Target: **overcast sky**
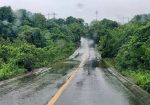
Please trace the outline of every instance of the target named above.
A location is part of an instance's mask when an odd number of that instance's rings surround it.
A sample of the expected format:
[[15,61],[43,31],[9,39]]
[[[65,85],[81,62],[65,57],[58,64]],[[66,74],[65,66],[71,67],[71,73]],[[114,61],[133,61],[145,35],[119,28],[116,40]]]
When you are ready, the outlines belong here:
[[85,19],[86,22],[90,22],[92,20],[96,18],[95,12],[97,9],[98,13],[98,19],[106,18],[111,19],[118,21],[123,21],[123,17],[128,17],[130,18],[137,14],[150,13],[150,0],[0,0],[0,6],[11,6],[14,10],[21,9],[26,9],[32,12],[39,12],[45,15],[49,13],[51,13],[56,12],[57,16],[55,17],[59,17],[64,18],[68,16],[80,17],[81,18]]

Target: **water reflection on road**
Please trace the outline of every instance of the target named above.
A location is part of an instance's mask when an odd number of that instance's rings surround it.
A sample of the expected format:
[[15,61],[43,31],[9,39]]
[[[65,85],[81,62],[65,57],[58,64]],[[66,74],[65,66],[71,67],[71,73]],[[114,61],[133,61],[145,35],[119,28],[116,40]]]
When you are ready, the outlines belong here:
[[[150,101],[148,102],[144,100],[140,100],[136,95],[138,94],[133,94],[128,88],[111,73],[108,70],[107,66],[101,61],[100,60],[101,58],[99,54],[98,54],[93,46],[93,42],[92,40],[82,39],[82,41],[84,41],[81,46],[81,50],[79,52],[80,54],[78,55],[84,55],[86,52],[88,55],[86,59],[85,57],[86,60],[83,66],[81,67],[76,76],[72,81],[58,100],[55,105],[150,105]],[[88,49],[88,50],[85,49],[89,48]]]
[[[56,64],[54,68],[49,71],[45,72],[47,73],[43,73],[36,75],[30,75],[27,77],[10,82],[11,83],[4,84],[0,86],[0,105],[46,105],[47,103],[50,99],[55,93],[60,86],[68,76],[71,71],[78,63],[77,61],[72,60],[68,60],[67,62]],[[65,72],[61,72],[65,70],[66,71],[68,71],[68,75],[64,76]],[[56,72],[57,70],[57,74]]]

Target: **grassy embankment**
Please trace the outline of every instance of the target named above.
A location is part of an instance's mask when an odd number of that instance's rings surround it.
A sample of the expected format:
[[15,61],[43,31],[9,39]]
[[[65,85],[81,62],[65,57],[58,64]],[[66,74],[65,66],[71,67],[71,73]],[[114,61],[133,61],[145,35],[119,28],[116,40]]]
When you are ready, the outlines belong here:
[[131,80],[136,84],[142,88],[150,93],[150,72],[149,71],[139,70],[135,70],[127,69],[129,70],[124,69],[124,70],[119,68],[116,63],[114,59],[110,58],[105,58],[104,61],[110,66],[114,68],[119,71],[122,75],[127,77],[131,79],[129,80]]

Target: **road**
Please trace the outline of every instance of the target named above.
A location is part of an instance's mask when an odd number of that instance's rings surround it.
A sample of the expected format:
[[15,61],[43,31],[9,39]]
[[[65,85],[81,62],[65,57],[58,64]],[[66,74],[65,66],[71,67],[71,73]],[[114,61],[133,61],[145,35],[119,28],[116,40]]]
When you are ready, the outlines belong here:
[[140,96],[136,96],[139,95],[139,93],[137,93],[142,90],[138,88],[138,89],[134,91],[138,91],[137,92],[133,92],[127,87],[108,70],[109,68],[106,67],[102,62],[99,64],[101,58],[100,57],[93,46],[93,42],[90,40],[83,39],[84,41],[83,40],[84,43],[82,44],[80,53],[81,61],[85,60],[84,65],[81,66],[76,76],[70,83],[62,94],[58,99],[55,104],[56,105],[150,105],[150,97],[145,92],[141,93],[140,92]]
[[[77,73],[74,78],[70,81],[68,85],[58,99],[55,104],[56,105],[150,105],[150,98],[149,94],[148,94],[141,89],[140,90],[137,86],[126,81],[119,76],[115,76],[115,72],[110,72],[110,68],[106,67],[104,63],[101,61],[101,57],[96,51],[93,44],[93,42],[94,41],[83,38],[81,40],[81,47],[71,56],[72,62],[76,60],[80,62],[81,62],[79,67]],[[70,73],[69,71],[67,76],[63,76],[59,74],[52,74],[51,72],[47,72],[38,75],[34,75],[17,80],[14,81],[0,86],[0,105],[46,105],[50,101],[57,91],[62,83],[69,77]],[[75,70],[72,68],[70,68],[70,71]]]

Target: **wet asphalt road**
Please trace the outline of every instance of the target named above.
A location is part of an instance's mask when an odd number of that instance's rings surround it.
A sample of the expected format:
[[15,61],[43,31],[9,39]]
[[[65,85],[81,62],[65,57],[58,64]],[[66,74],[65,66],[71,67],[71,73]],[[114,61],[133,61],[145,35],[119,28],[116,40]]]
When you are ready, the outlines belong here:
[[[71,56],[71,59],[76,60],[81,62],[81,61],[85,60],[84,65],[80,66],[80,69],[74,79],[72,80],[63,93],[59,98],[55,104],[56,105],[150,105],[150,99],[149,95],[140,92],[135,89],[132,89],[136,91],[133,91],[127,87],[129,85],[125,85],[119,80],[111,73],[109,71],[107,67],[101,62],[100,61],[101,58],[99,54],[98,54],[93,46],[93,41],[82,38],[81,41],[81,46],[75,53],[75,55]],[[59,85],[66,79],[66,77],[59,74],[53,74],[50,72],[46,72],[48,73],[30,76],[22,79],[17,80],[7,84],[0,86],[0,105],[46,105],[48,102],[50,100],[57,90]]]
[[[143,98],[142,95],[144,96],[146,94],[142,94],[141,97],[136,96],[139,94],[134,93],[124,86],[124,84],[117,79],[112,73],[108,72],[108,68],[104,66],[102,66],[103,65],[101,61],[101,66],[100,68],[96,63],[100,58],[101,57],[97,55],[96,51],[92,45],[92,41],[88,42],[90,41],[85,40],[84,42],[85,42],[81,48],[82,50],[79,55],[83,56],[86,53],[88,53],[88,57],[85,59],[87,59],[84,65],[81,67],[76,76],[71,82],[68,87],[67,87],[63,93],[59,98],[55,104],[56,105],[150,105],[150,97],[145,98],[147,99],[141,99]],[[88,49],[90,50],[85,50]]]

